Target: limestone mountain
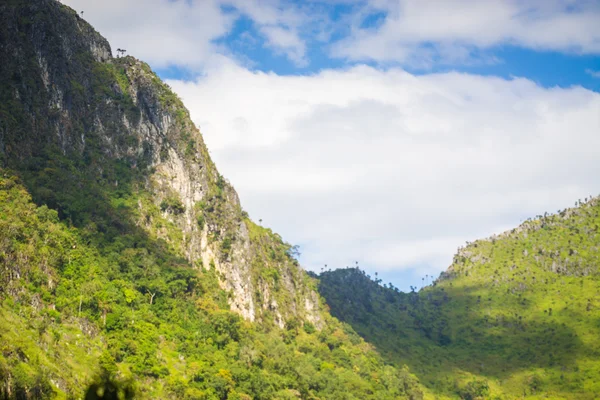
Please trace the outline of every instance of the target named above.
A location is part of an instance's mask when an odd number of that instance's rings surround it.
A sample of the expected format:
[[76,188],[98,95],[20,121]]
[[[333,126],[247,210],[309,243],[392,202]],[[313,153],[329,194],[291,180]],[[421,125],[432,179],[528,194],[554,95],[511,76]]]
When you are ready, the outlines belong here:
[[132,57],[113,57],[110,44],[74,11],[55,0],[7,0],[0,2],[0,330],[0,399],[81,398],[86,387],[100,376],[123,384],[123,396],[133,391],[142,398],[239,399],[362,399],[423,398],[423,393],[415,377],[404,368],[392,368],[348,326],[331,317],[316,290],[318,282],[303,271],[294,257],[294,248],[275,233],[252,222],[242,208],[235,190],[217,171],[200,134],[180,100],[144,63]]
[[378,348],[388,361],[408,365],[437,398],[558,399],[597,399],[600,392],[600,235],[600,198],[593,198],[577,203],[577,207],[560,211],[554,215],[541,215],[504,234],[471,243],[458,251],[451,266],[433,284],[413,293],[400,293],[371,279],[357,269],[339,270],[320,274],[320,291],[330,306],[333,315],[348,323],[363,337]]
[[[109,43],[73,11],[47,1],[9,1],[2,9],[2,64],[0,68],[2,83],[2,122],[0,126],[0,153],[5,167],[20,171],[36,202],[58,210],[62,218],[70,219],[76,226],[105,235],[115,235],[106,224],[106,217],[118,224],[130,223],[162,240],[193,264],[200,263],[207,267],[212,263],[221,275],[223,288],[232,292],[231,308],[251,321],[260,320],[267,311],[281,328],[288,318],[298,317],[320,325],[317,296],[302,280],[304,276],[289,257],[270,257],[270,248],[284,245],[281,239],[253,225],[242,211],[237,194],[215,168],[200,134],[180,100],[157,77],[146,64],[131,57],[113,58]],[[136,206],[131,208],[126,216],[115,218],[103,203],[108,193],[126,193],[140,198]],[[270,286],[252,267],[262,263],[281,279],[279,287]],[[98,207],[91,212],[90,201],[96,202]],[[78,195],[84,204],[73,204]],[[287,303],[291,307],[279,307],[279,301]]]

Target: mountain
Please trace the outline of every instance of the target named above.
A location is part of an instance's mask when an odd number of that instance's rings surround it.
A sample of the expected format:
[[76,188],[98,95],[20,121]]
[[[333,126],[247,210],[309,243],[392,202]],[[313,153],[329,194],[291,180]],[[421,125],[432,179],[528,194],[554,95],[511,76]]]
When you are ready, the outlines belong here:
[[357,268],[325,272],[320,275],[320,292],[330,306],[332,314],[351,325],[359,334],[371,343],[392,363],[408,365],[437,398],[558,399],[598,399],[600,390],[600,198],[593,198],[577,203],[577,207],[560,211],[555,215],[539,216],[506,233],[471,243],[458,251],[451,266],[433,284],[411,293],[402,293],[367,276]]
[[597,399],[600,392],[600,304],[599,245],[600,199],[593,198],[554,215],[540,216],[505,234],[474,242],[459,250],[451,267],[429,286],[404,294],[355,268],[314,274],[305,273],[296,259],[296,249],[271,230],[255,224],[243,210],[235,190],[217,170],[199,132],[179,98],[142,62],[130,56],[113,57],[110,44],[74,11],[55,0],[5,0],[0,3],[0,345],[0,399],[105,398],[118,392],[121,398],[200,399],[511,399],[524,398]]
[[0,399],[97,398],[99,394],[120,391],[121,398],[202,399],[423,399],[423,388],[406,367],[392,367],[348,325],[332,317],[317,290],[318,282],[301,268],[295,258],[295,248],[269,229],[253,223],[243,210],[234,188],[218,173],[199,132],[179,98],[144,63],[132,57],[113,57],[110,44],[73,10],[55,0],[5,0],[0,3],[0,238]]

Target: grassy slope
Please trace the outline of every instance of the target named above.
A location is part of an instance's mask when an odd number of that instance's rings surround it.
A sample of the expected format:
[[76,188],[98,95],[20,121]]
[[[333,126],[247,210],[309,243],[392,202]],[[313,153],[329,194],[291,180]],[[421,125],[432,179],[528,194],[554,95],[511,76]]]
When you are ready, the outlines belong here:
[[549,398],[596,399],[600,390],[600,306],[599,245],[600,202],[595,199],[579,207],[527,222],[519,228],[502,236],[476,242],[459,251],[452,266],[435,284],[415,293],[404,294],[382,287],[354,269],[322,273],[320,290],[330,306],[333,315],[347,322],[391,360],[408,364],[420,380],[441,396],[470,398],[477,391],[475,381],[489,386],[489,390],[479,388],[491,398]]

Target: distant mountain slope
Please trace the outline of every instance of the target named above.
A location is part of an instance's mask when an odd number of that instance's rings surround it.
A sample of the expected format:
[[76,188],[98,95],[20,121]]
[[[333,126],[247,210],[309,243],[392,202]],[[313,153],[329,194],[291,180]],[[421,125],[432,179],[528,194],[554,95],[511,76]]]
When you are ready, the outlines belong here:
[[509,399],[530,398],[598,399],[600,392],[600,202],[597,197],[576,208],[565,210],[555,215],[540,216],[505,234],[472,243],[459,250],[451,267],[433,284],[416,293],[400,293],[376,283],[356,269],[339,270],[320,274],[320,293],[325,297],[333,315],[348,323],[367,340],[375,345],[388,360],[408,364],[421,380],[439,396],[470,398],[476,397]]
[[81,398],[86,387],[101,375],[127,386],[132,381],[140,398],[183,399],[369,399],[424,398],[418,380],[405,369],[386,366],[378,354],[349,328],[330,316],[316,290],[316,281],[303,271],[294,258],[294,250],[280,236],[252,222],[241,207],[235,191],[217,171],[198,131],[180,100],[145,64],[132,57],[113,58],[108,43],[72,9],[54,0],[9,0],[0,2],[0,270],[0,399]]

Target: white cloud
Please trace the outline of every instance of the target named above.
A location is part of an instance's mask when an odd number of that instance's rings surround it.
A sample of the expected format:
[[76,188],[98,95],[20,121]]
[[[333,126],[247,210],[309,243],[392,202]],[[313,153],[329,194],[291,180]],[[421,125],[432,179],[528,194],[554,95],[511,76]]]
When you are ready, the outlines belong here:
[[84,11],[84,17],[109,40],[112,46],[127,49],[129,53],[149,63],[155,67],[163,67],[174,65],[195,68],[201,67],[216,51],[215,47],[211,42],[229,31],[234,21],[235,15],[223,13],[219,0],[207,0],[191,2],[183,0],[172,1],[164,0],[105,0],[101,1],[79,0],[64,0],[63,2],[78,11]]
[[471,60],[478,50],[484,50],[496,45],[514,45],[539,50],[551,50],[580,53],[600,53],[600,3],[593,1],[539,0],[524,1],[515,0],[384,0],[373,3],[368,1],[361,15],[377,12],[387,12],[386,20],[377,28],[360,28],[361,21],[356,22],[351,35],[333,46],[332,55],[357,60],[371,60],[417,64],[427,66],[435,62],[459,63]]
[[315,18],[322,20],[323,16],[314,12],[310,17],[307,12],[293,3],[283,0],[248,1],[246,0],[221,0],[236,7],[239,11],[253,20],[258,25],[258,30],[266,40],[265,45],[278,53],[286,55],[291,61],[300,66],[305,66],[308,62],[305,56],[306,50],[306,42],[301,38],[300,31],[313,23]]
[[526,79],[509,80],[455,73],[415,76],[395,68],[385,72],[363,66],[345,70],[328,70],[312,76],[281,76],[249,71],[232,63],[209,72],[198,82],[169,82],[190,108],[222,173],[230,179],[241,195],[242,203],[256,221],[260,218],[293,243],[304,246],[303,260],[309,268],[318,269],[325,263],[339,268],[358,260],[375,265],[381,270],[397,270],[426,265],[439,272],[447,267],[456,248],[466,241],[497,233],[527,217],[571,205],[577,199],[598,192],[597,177],[600,172],[596,150],[600,144],[600,94],[578,87],[545,89]]
[[[308,62],[305,57],[306,45],[300,37],[300,31],[310,20],[300,9],[284,6],[284,0],[252,1],[230,0],[203,0],[199,1],[177,0],[64,0],[64,3],[78,11],[84,11],[84,17],[106,36],[114,47],[125,48],[132,54],[156,67],[178,66],[189,68],[196,71],[202,70],[207,64],[219,58],[219,53],[226,53],[230,50],[213,42],[230,32],[236,20],[242,16],[250,18],[264,37],[266,46],[285,55],[294,62],[303,66]],[[231,8],[225,12],[224,7]]]
[[600,78],[600,71],[596,71],[591,69],[586,69],[586,73],[595,78]]
[[286,54],[290,60],[294,61],[298,65],[302,66],[307,64],[307,60],[305,58],[306,47],[303,41],[299,39],[298,35],[292,31],[278,26],[268,26],[261,28],[261,31],[266,37],[270,46]]

